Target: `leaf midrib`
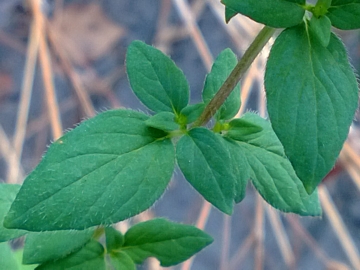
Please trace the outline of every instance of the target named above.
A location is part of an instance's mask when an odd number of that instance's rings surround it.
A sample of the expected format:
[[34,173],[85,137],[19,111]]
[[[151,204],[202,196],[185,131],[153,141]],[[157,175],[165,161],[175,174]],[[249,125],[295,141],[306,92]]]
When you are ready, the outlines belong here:
[[[177,112],[177,110],[176,110],[172,100],[170,96],[165,87],[160,79],[156,70],[154,67],[153,61],[151,61],[147,55],[141,50],[139,48],[139,51],[146,59],[151,66],[154,72],[157,79],[157,80],[161,86],[167,97],[170,103],[172,109],[176,114]],[[145,91],[149,94],[154,98],[160,101],[159,99],[158,99],[149,92],[151,91]],[[169,105],[162,103],[166,106],[168,106]],[[142,75],[146,77],[143,73]],[[144,89],[143,86],[142,88]],[[167,66],[167,63],[166,64]],[[171,83],[171,80],[170,81]],[[172,89],[171,90],[172,92]]]

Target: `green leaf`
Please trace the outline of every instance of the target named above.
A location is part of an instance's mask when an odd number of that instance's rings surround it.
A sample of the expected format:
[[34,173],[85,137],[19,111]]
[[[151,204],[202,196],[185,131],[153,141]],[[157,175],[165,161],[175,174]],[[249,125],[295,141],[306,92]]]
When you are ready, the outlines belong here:
[[132,88],[134,92],[144,105],[155,112],[168,111],[177,114],[188,104],[189,98],[189,87],[186,78],[182,72],[169,57],[165,55],[160,51],[140,41],[133,41],[128,48],[126,58],[126,66],[129,79]]
[[312,192],[318,184],[334,165],[348,133],[358,102],[358,90],[356,78],[348,61],[346,51],[341,41],[332,33],[328,47],[324,48],[311,32],[303,24],[284,31],[276,40],[271,50],[267,65],[265,76],[265,84],[268,110],[272,125],[277,135],[284,146],[286,154],[290,160],[298,176],[303,182],[308,193]]
[[[218,91],[233,70],[237,63],[237,56],[228,48],[223,50],[216,59],[212,67],[211,71],[206,77],[204,88],[202,94],[203,100],[205,104],[208,104]],[[240,84],[238,83],[235,88],[218,111],[214,117],[218,120],[227,120],[235,116],[240,108],[241,103],[240,96]]]
[[329,9],[327,15],[331,21],[332,25],[337,28],[345,30],[357,29],[360,28],[360,0],[333,0]]
[[285,0],[285,1],[299,4],[300,5],[305,5],[306,4],[306,0]]
[[122,246],[124,242],[124,238],[121,232],[112,227],[107,227],[105,228],[106,242],[106,247],[108,251],[108,252],[114,250],[112,249],[117,249],[121,247]]
[[[360,1],[358,0],[332,0],[330,4],[332,4],[329,6],[337,6],[346,5],[354,3],[358,3]],[[329,0],[320,0],[323,1],[331,1]]]
[[307,215],[316,216],[321,215],[321,208],[318,197],[317,192],[308,195],[301,181],[297,176],[285,154],[281,143],[272,129],[270,123],[255,114],[248,113],[243,116],[243,119],[262,127],[262,131],[242,137],[237,143],[246,157],[250,168],[250,176],[255,187],[264,199],[272,206],[284,212],[292,212],[301,215]]
[[175,265],[186,260],[213,242],[212,238],[204,232],[192,226],[174,223],[167,220],[159,218],[137,224],[129,229],[125,235],[125,243],[123,249],[135,262],[139,264],[149,257],[156,257],[164,267]]
[[331,31],[331,22],[327,16],[322,16],[318,18],[317,19],[314,15],[310,20],[309,25],[309,29],[318,40],[322,46],[327,47],[330,41]]
[[238,12],[226,6],[225,9],[225,19],[226,23],[230,23],[229,22],[232,18],[238,14]]
[[94,240],[92,240],[78,251],[62,259],[45,263],[36,268],[36,270],[55,270],[72,269],[77,270],[84,269],[88,269],[105,270],[106,268],[104,257],[104,249],[102,245],[98,242]]
[[34,270],[37,266],[37,264],[29,265],[25,265],[22,263],[23,259],[23,249],[16,249],[18,250],[14,251],[14,256],[16,260],[19,267],[19,270]]
[[0,242],[5,242],[19,237],[26,234],[27,232],[28,231],[13,229],[8,229],[4,227],[3,228],[3,223],[5,216],[9,210],[11,205],[13,202],[20,188],[20,185],[0,183]]
[[220,139],[212,132],[205,128],[193,128],[188,134],[184,136],[177,142],[176,153],[178,164],[186,179],[204,198],[224,213],[231,214],[233,210],[234,190],[235,180],[231,170],[230,155]]
[[147,209],[161,196],[169,182],[173,172],[175,160],[174,147],[169,139],[160,139],[167,134],[160,131],[147,127],[145,123],[148,117],[144,114],[128,110],[114,110],[105,112],[89,120],[85,121],[79,126],[62,137],[51,145],[46,155],[36,169],[27,177],[16,198],[5,220],[4,225],[11,228],[23,228],[34,231],[74,229],[82,229],[102,224],[109,225],[135,215]]
[[184,108],[181,112],[181,115],[185,116],[186,120],[185,121],[184,120],[185,124],[189,124],[193,122],[200,117],[201,114],[204,110],[206,106],[204,103],[196,103],[198,104],[189,105]]
[[254,123],[250,122],[243,118],[236,118],[238,119],[233,119],[229,124],[229,128],[227,132],[228,137],[229,137],[235,140],[242,140],[242,138],[255,133],[260,132],[262,131],[262,127],[257,125]]
[[250,167],[243,151],[238,145],[237,143],[232,140],[227,138],[223,138],[225,146],[226,146],[230,154],[230,160],[233,174],[235,178],[235,195],[234,199],[235,203],[239,203],[245,198],[246,192],[246,188],[248,181],[250,178]]
[[221,2],[228,8],[230,8],[235,11],[249,17],[253,20],[271,27],[278,28],[285,28],[289,27],[294,26],[302,22],[303,17],[305,13],[304,8],[298,3],[301,2],[304,4],[304,1],[294,0],[290,1],[278,0],[240,0],[222,0]]
[[314,16],[318,18],[323,16],[328,13],[328,10],[331,5],[332,0],[318,0],[315,6],[312,11],[314,15]]
[[33,233],[29,233],[26,238],[23,255],[23,264],[36,264],[58,259],[66,256],[73,252],[78,250],[86,244],[91,238],[94,232],[94,228],[82,231],[58,231]]
[[12,270],[20,270],[19,266],[16,259],[15,259],[13,251],[12,252],[11,248],[8,243],[0,243],[0,265],[1,269]]
[[128,255],[124,252],[118,252],[110,254],[110,260],[114,270],[136,270],[136,267],[134,262],[129,255]]
[[179,125],[175,122],[175,116],[173,113],[169,112],[160,112],[151,117],[147,120],[146,119],[145,124],[150,127],[151,127],[165,131],[173,131],[179,129]]

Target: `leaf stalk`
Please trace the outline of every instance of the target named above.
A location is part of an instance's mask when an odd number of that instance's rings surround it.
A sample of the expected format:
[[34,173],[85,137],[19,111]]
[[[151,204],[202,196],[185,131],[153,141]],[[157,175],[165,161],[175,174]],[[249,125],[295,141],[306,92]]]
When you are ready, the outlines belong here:
[[206,107],[203,112],[193,125],[195,127],[204,125],[213,117],[216,112],[222,105],[238,83],[250,66],[260,52],[272,36],[275,33],[276,29],[271,27],[265,26],[259,33],[244,54],[228,77],[219,90]]

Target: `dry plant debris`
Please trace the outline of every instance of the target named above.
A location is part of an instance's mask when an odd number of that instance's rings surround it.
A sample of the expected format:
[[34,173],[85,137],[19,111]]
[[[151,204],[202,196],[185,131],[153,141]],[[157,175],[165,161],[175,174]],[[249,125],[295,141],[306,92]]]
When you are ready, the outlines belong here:
[[98,59],[107,53],[125,33],[125,29],[107,18],[100,5],[93,3],[88,4],[71,4],[66,6],[60,16],[57,16],[50,22],[52,30],[57,34],[58,40],[69,55],[75,65],[83,66],[94,60]]

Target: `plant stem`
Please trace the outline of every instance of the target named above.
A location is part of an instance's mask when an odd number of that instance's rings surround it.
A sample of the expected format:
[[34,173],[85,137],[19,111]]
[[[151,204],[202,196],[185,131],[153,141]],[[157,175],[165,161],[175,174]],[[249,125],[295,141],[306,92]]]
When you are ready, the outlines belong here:
[[221,106],[248,69],[253,61],[269,40],[276,30],[277,29],[265,26],[259,33],[246,51],[224,83],[219,90],[206,107],[201,115],[195,122],[193,126],[194,127],[205,125],[211,118]]

